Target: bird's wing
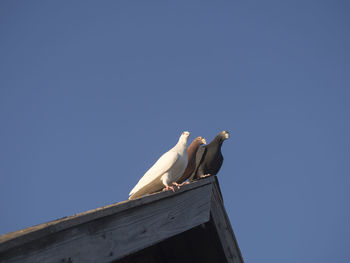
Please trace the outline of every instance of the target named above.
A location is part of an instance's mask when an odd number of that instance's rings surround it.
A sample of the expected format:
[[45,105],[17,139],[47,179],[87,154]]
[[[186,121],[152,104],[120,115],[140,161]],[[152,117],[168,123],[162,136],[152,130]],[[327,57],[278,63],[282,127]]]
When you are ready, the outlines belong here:
[[148,184],[143,187],[139,189],[135,192],[133,193],[129,196],[129,200],[134,199],[140,197],[141,197],[144,195],[160,191],[164,188],[164,186],[161,180],[154,180],[156,181],[152,181],[152,183]]
[[196,158],[195,167],[193,173],[190,175],[189,180],[190,181],[194,179],[196,179],[196,174],[200,165],[202,162],[206,153],[207,149],[207,147],[205,146],[203,146],[199,148],[196,154]]
[[129,195],[131,195],[136,192],[140,189],[151,183],[162,175],[169,170],[180,157],[180,156],[176,151],[170,150],[161,156],[157,161],[144,175],[139,181],[134,188],[130,191]]

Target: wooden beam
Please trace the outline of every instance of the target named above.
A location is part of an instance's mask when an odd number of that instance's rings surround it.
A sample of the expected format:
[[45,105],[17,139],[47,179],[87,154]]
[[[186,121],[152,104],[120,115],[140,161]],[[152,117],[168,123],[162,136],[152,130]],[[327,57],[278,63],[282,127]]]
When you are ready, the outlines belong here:
[[[170,190],[166,192],[161,192],[152,194],[145,197],[129,201],[128,200],[116,203],[81,213],[38,225],[17,231],[5,234],[0,236],[0,254],[5,251],[32,241],[56,232],[64,230],[99,218],[123,212],[129,209],[133,209],[159,200],[174,195]],[[175,195],[184,192],[209,184],[214,182],[213,178],[208,178],[186,185],[176,192]]]
[[[0,263],[23,263],[36,262],[41,263],[76,262],[112,262],[143,249],[159,243],[170,238],[180,234],[185,236],[187,230],[191,230],[200,225],[212,230],[207,234],[216,236],[216,248],[221,247],[224,255],[228,262],[243,263],[243,259],[226,212],[224,207],[219,185],[215,175],[184,186],[174,194],[170,191],[157,193],[141,198],[129,201],[125,201],[54,221],[0,236]],[[191,253],[198,253],[193,250]]]
[[211,203],[211,216],[212,220],[220,239],[222,247],[226,256],[227,261],[230,263],[244,263],[244,261],[239,248],[238,243],[235,236],[229,219],[224,206],[219,184],[216,177],[216,182],[213,186],[212,191],[213,191]]
[[128,201],[98,209],[38,226],[19,232],[6,235],[0,239],[0,262],[12,263],[17,262],[25,263],[34,262],[54,263],[59,262],[109,262],[183,232],[210,220],[210,209],[212,186],[212,180],[204,180],[188,185],[176,193],[167,192],[151,195],[144,198]]

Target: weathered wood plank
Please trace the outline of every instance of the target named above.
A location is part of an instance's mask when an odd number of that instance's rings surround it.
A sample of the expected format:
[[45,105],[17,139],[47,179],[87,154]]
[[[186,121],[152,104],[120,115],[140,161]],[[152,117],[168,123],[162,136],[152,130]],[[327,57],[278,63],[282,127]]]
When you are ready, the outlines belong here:
[[7,250],[0,254],[0,262],[12,263],[17,262],[25,263],[34,262],[56,263],[61,262],[110,262],[151,245],[201,224],[209,221],[210,217],[211,196],[212,190],[212,179],[192,184],[175,194],[169,193],[162,193],[122,204],[123,208],[113,207],[112,211],[105,211],[101,214],[87,214],[76,222],[61,226],[54,225],[53,229],[46,229],[46,236],[42,233],[36,238]]
[[24,229],[6,234],[0,236],[0,254],[3,252],[48,235],[66,229],[100,218],[118,213],[130,209],[145,205],[159,200],[165,198],[200,187],[204,185],[210,184],[213,182],[213,178],[207,178],[184,186],[174,194],[170,191],[152,194],[145,197],[129,201],[125,201],[109,205],[75,215],[66,217],[46,223]]
[[213,184],[213,191],[211,203],[211,217],[214,225],[217,230],[222,247],[226,256],[227,261],[231,263],[244,263],[238,244],[236,239],[229,219],[223,204],[221,192],[217,181],[216,184]]

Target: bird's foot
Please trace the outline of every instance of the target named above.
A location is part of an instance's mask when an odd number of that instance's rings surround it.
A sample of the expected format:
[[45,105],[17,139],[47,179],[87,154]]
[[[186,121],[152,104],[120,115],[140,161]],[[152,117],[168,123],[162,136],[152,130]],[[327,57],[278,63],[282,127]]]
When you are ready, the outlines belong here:
[[179,184],[175,182],[171,183],[176,187],[177,187],[177,189],[181,188],[179,187],[183,185],[181,184]]
[[178,188],[184,185],[190,184],[190,182],[186,181],[188,182],[184,182],[182,183],[177,185],[178,187]]
[[166,191],[171,190],[174,192],[175,192],[174,187],[175,186],[166,186],[165,189],[164,187],[162,191]]
[[211,176],[211,174],[207,174],[205,175],[201,175],[200,177],[201,179]]

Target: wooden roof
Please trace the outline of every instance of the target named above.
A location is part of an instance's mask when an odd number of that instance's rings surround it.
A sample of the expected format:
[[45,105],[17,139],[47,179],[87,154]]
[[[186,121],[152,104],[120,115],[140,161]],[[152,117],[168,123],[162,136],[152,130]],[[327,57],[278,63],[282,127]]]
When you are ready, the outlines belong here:
[[32,262],[56,263],[61,262],[111,262],[116,263],[141,262],[145,263],[168,262],[230,262],[241,263],[243,260],[229,220],[225,210],[217,178],[213,176],[184,186],[174,193],[170,191],[157,193],[138,199],[117,203],[72,216],[64,218],[0,236],[0,262],[10,263],[15,262],[27,263]]

